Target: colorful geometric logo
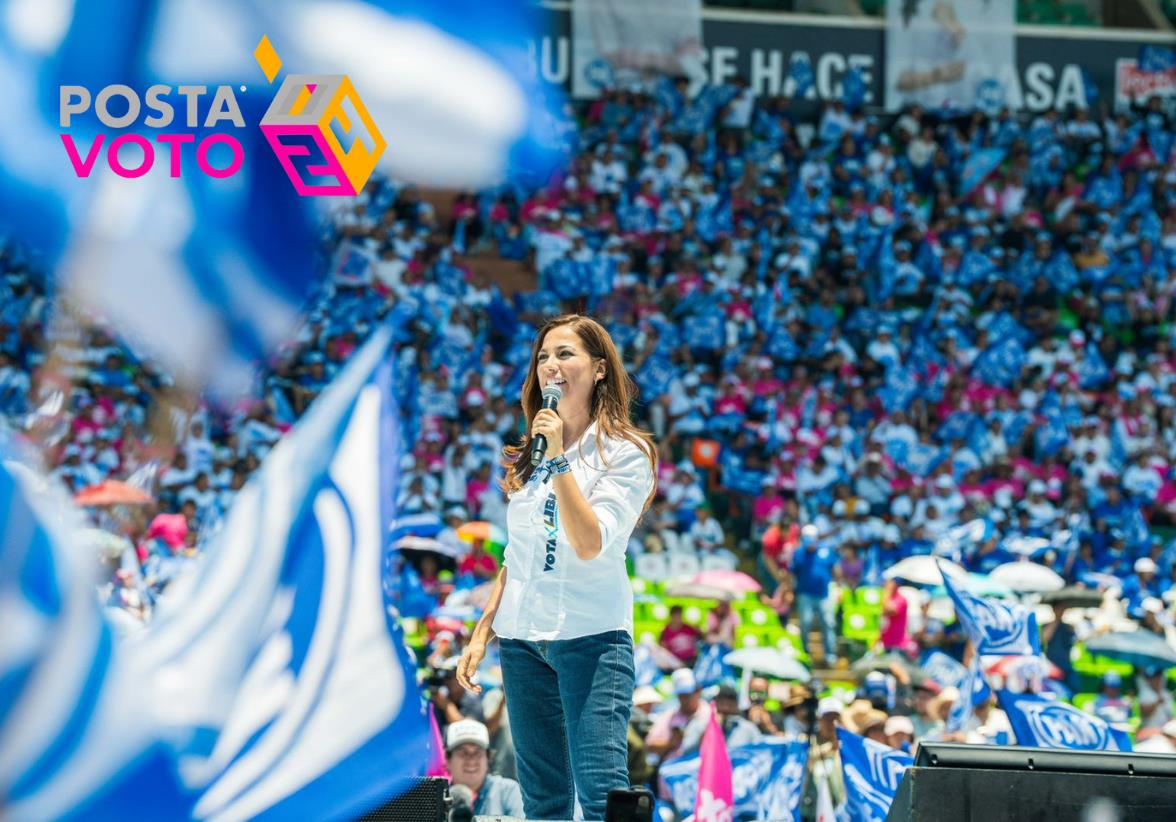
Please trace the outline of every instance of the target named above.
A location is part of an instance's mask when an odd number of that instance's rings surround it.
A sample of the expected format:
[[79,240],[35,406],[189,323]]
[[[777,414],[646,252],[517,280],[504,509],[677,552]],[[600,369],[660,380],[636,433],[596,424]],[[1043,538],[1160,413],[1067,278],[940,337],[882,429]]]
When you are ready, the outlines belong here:
[[[347,75],[289,75],[284,80],[263,118],[260,127],[298,193],[305,196],[356,195],[362,190],[386,147],[386,143]],[[267,37],[263,36],[253,55],[272,84],[281,67],[281,61]]]

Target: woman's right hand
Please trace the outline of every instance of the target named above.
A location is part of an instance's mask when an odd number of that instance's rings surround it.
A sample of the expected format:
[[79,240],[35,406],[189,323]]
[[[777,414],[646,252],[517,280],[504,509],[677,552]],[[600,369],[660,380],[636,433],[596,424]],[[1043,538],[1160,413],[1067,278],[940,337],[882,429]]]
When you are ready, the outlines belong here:
[[484,642],[471,641],[463,651],[457,666],[456,676],[459,683],[464,689],[479,695],[482,691],[482,687],[474,683],[473,679],[476,674],[477,670],[485,655],[485,646]]

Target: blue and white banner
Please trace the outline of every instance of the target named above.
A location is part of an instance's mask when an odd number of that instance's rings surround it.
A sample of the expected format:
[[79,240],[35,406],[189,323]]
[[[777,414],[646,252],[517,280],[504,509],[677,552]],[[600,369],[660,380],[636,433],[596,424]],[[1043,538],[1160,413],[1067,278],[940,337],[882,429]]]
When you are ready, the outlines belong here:
[[135,650],[144,667],[156,673],[141,700],[175,748],[184,782],[200,795],[194,815],[211,819],[339,818],[357,815],[391,795],[404,778],[422,774],[427,760],[428,723],[399,627],[385,604],[381,581],[399,448],[398,411],[391,397],[390,362],[385,358],[392,331],[383,327],[356,355],[287,437],[281,440],[230,509],[221,540],[214,544],[198,570],[173,584],[154,626]]
[[944,585],[953,603],[957,617],[973,645],[974,653],[980,655],[1041,655],[1040,638],[1034,612],[1025,607],[982,598],[956,586],[949,575],[943,573]]
[[103,621],[95,594],[94,557],[84,549],[69,497],[14,458],[0,433],[0,623],[0,803],[4,820],[111,819],[140,815],[156,818],[188,818],[190,803],[176,779],[170,754],[158,745],[141,700],[142,673],[116,645],[111,627]]
[[1016,694],[1001,689],[996,693],[1000,705],[1007,715],[1018,745],[1032,747],[1130,752],[1132,748],[1130,740],[1126,733],[1112,727],[1102,720],[1067,703],[1029,693]]
[[[733,771],[732,780],[734,795],[734,818],[741,819],[800,820],[800,807],[808,754],[808,745],[805,739],[766,738],[759,742],[728,749]],[[673,798],[674,804],[680,813],[689,813],[695,806],[700,759],[698,753],[667,762],[659,771]]]
[[839,727],[837,733],[840,746],[840,754],[847,797],[845,809],[850,822],[884,822],[906,769],[913,764],[913,758],[908,754],[870,740]]

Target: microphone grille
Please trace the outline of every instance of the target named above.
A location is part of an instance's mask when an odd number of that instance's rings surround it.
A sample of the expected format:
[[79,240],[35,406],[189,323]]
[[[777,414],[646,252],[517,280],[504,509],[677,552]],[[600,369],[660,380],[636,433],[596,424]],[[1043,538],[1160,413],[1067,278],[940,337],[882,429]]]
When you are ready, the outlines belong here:
[[562,391],[558,385],[547,385],[542,392],[542,396],[545,398],[549,398],[553,399],[557,402],[562,399]]

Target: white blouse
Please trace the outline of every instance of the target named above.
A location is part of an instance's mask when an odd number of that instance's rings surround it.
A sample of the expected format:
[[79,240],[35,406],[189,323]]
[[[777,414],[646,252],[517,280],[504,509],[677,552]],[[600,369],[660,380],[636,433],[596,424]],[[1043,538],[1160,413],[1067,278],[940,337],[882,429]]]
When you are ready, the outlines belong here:
[[537,471],[525,486],[510,496],[507,514],[508,543],[505,552],[506,583],[492,629],[500,637],[532,641],[569,639],[622,629],[632,634],[632,592],[625,566],[626,547],[654,482],[650,461],[644,451],[633,442],[601,433],[598,448],[596,424],[592,422],[578,444],[564,451],[573,475],[598,520],[601,534],[601,551],[593,560],[579,560],[560,521],[553,476],[544,480]]

